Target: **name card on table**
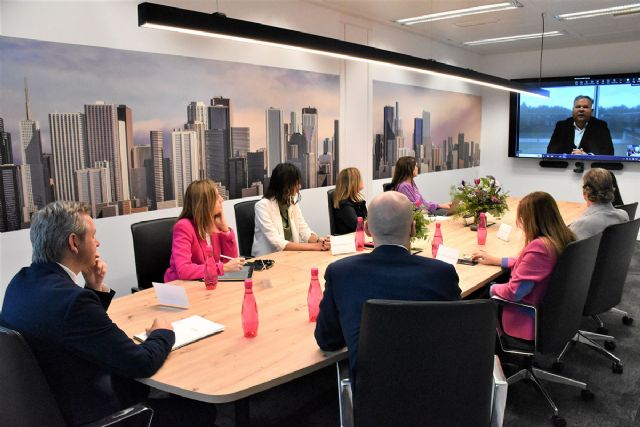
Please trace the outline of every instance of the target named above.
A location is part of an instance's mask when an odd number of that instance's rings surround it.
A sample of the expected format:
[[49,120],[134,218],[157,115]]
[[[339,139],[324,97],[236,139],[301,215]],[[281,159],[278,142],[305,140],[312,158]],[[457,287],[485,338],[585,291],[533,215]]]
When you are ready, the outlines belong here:
[[509,236],[513,226],[503,223],[502,222],[497,233],[497,238],[507,242],[509,241]]
[[454,265],[457,263],[459,256],[461,250],[454,248],[445,246],[441,244],[438,248],[438,253],[437,251],[436,259],[440,260],[447,263]]
[[174,285],[152,282],[153,286],[156,292],[157,299],[159,304],[162,305],[183,308],[189,308],[189,302],[185,289],[178,285]]
[[354,234],[345,234],[347,235],[335,236],[331,236],[330,240],[331,244],[331,251],[332,255],[336,255],[343,254],[352,253],[356,252],[355,239]]

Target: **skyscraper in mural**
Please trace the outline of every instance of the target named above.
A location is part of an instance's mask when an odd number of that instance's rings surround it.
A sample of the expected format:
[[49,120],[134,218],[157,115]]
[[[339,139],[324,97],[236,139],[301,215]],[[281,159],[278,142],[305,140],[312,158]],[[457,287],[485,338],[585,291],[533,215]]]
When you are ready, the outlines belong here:
[[271,172],[276,165],[286,160],[285,141],[283,133],[283,126],[282,111],[278,108],[271,107],[266,110],[266,164],[267,176],[271,176]]
[[219,181],[224,186],[228,187],[229,177],[229,170],[228,168],[229,160],[232,156],[231,131],[231,103],[229,98],[218,96],[211,99],[208,111],[209,129],[217,132],[217,137],[213,139],[217,145],[222,144],[213,148],[216,153],[214,156],[214,168],[218,169],[219,179],[214,179],[214,181]]
[[21,228],[21,220],[22,214],[21,203],[20,179],[18,167],[12,164],[0,164],[0,232],[13,231]]
[[78,191],[78,196],[77,201],[84,203],[91,208],[92,217],[97,217],[101,216],[98,207],[104,204],[108,204],[112,201],[111,196],[111,189],[110,170],[106,161],[97,161],[96,167],[76,170],[77,185]]
[[426,170],[420,170],[423,172],[431,172],[433,169],[433,147],[431,135],[431,121],[430,112],[426,111],[422,111],[422,144],[424,159],[422,164],[426,165]]
[[[153,207],[156,208],[158,203],[165,201],[164,183],[163,152],[164,152],[163,145],[164,144],[163,137],[163,133],[160,129],[154,131],[150,131],[150,142],[153,167],[153,180],[152,203]],[[194,151],[197,151],[197,142],[194,140]]]
[[21,158],[22,158],[21,174],[23,190],[24,204],[23,218],[25,222],[29,222],[31,214],[46,205],[45,182],[42,163],[42,147],[39,122],[32,119],[31,113],[28,87],[26,77],[24,81],[25,99],[25,108],[26,118],[20,121]]
[[305,147],[302,151],[302,168],[303,188],[313,188],[317,186],[317,159],[318,147],[318,113],[316,108],[310,107],[302,108],[302,133],[305,143]]
[[187,122],[185,125],[185,130],[195,131],[198,139],[199,171],[199,178],[203,178],[206,176],[205,161],[206,156],[205,149],[205,132],[209,127],[208,112],[206,104],[200,101],[192,101],[187,107]]
[[76,170],[83,169],[88,166],[88,149],[87,145],[84,113],[52,113],[48,115],[54,175],[53,175],[55,200],[78,200],[77,182],[75,174]]
[[120,144],[121,167],[123,178],[123,196],[125,200],[131,199],[130,191],[131,179],[130,175],[131,163],[131,152],[134,146],[133,127],[132,109],[126,105],[117,105],[118,128]]
[[183,199],[185,190],[191,182],[198,179],[197,144],[197,134],[193,131],[185,131],[175,130],[171,132],[171,139],[173,166],[174,193],[179,207],[183,205]]
[[5,164],[13,164],[13,157],[11,141],[11,134],[5,131],[4,126],[4,122],[3,118],[0,118],[0,165]]
[[84,104],[87,130],[87,138],[89,157],[88,167],[94,167],[98,161],[105,161],[109,162],[111,185],[112,201],[121,201],[129,198],[128,181],[123,172],[127,171],[126,164],[126,150],[121,150],[121,145],[117,109],[116,105],[98,101],[94,104]]

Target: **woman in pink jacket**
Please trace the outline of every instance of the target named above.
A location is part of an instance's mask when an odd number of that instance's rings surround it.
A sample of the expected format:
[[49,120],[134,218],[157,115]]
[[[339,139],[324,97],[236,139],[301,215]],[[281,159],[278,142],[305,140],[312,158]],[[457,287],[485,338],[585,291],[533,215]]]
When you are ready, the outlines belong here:
[[169,267],[165,272],[164,281],[168,282],[176,279],[189,280],[202,279],[204,275],[204,269],[207,245],[212,245],[214,262],[220,262],[221,254],[231,258],[222,260],[224,264],[224,271],[239,271],[244,263],[244,258],[238,258],[238,253],[235,235],[232,229],[227,224],[222,207],[222,200],[213,182],[208,179],[191,182],[185,193],[182,211],[173,229],[172,250]]
[[[525,237],[525,246],[517,258],[499,258],[482,251],[473,254],[473,258],[484,264],[497,265],[512,269],[509,282],[491,286],[490,293],[504,299],[538,307],[547,290],[548,284],[557,259],[568,244],[575,239],[575,235],[565,224],[560,214],[556,203],[552,196],[545,192],[533,192],[523,198],[517,207],[516,225],[523,230]],[[503,332],[510,336],[526,340],[533,340],[535,336],[535,322],[532,310],[507,305],[503,308],[501,321]]]

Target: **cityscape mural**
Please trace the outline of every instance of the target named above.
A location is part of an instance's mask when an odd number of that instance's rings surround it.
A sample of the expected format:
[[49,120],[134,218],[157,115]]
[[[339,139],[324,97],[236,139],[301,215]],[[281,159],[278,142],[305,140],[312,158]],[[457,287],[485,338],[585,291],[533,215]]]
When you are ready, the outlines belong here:
[[374,179],[388,178],[392,176],[394,165],[399,157],[408,156],[415,156],[421,173],[434,172],[479,166],[480,156],[481,97],[472,95],[379,81],[373,81],[373,88],[373,175]]
[[31,214],[52,200],[74,200],[86,203],[96,218],[182,206],[183,193],[191,181],[206,177],[216,182],[220,193],[225,199],[262,195],[274,165],[285,161],[296,164],[302,172],[303,188],[333,185],[339,166],[339,75],[334,75],[222,61],[12,38],[0,37],[0,56],[2,63],[0,82],[0,232],[29,228]]

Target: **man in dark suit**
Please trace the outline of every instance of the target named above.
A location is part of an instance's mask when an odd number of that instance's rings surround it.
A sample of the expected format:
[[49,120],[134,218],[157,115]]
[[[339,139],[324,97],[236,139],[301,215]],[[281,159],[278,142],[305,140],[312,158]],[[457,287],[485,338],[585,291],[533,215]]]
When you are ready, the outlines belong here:
[[392,191],[385,192],[374,198],[369,207],[365,231],[373,238],[375,249],[369,254],[358,255],[340,260],[329,265],[325,273],[325,289],[315,331],[315,338],[320,348],[326,351],[335,351],[346,345],[348,349],[352,384],[355,385],[357,352],[362,308],[365,301],[372,299],[410,300],[421,301],[442,301],[459,300],[461,294],[456,271],[452,265],[426,257],[410,255],[410,239],[415,233],[415,223],[413,219],[413,205],[404,194]]
[[589,96],[580,95],[575,98],[573,107],[572,116],[568,119],[557,122],[553,133],[547,148],[547,153],[570,154],[581,154],[614,155],[614,150],[611,136],[606,122],[592,117],[593,105],[593,101]]
[[[96,227],[85,206],[74,202],[53,202],[33,215],[30,233],[33,249],[31,266],[21,269],[8,284],[2,307],[2,323],[22,334],[39,362],[65,419],[70,426],[91,422],[124,408],[146,397],[149,389],[131,379],[151,376],[162,366],[176,340],[171,324],[162,319],[156,319],[147,331],[148,339],[138,346],[111,321],[106,311],[115,293],[103,283],[108,268],[97,252]],[[85,288],[78,286],[80,272],[85,279]],[[163,418],[154,416],[154,425]],[[149,403],[155,410],[160,406]]]

